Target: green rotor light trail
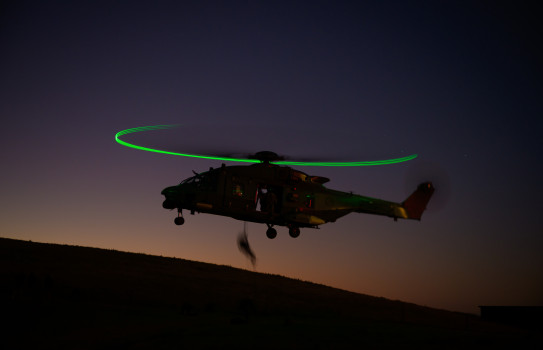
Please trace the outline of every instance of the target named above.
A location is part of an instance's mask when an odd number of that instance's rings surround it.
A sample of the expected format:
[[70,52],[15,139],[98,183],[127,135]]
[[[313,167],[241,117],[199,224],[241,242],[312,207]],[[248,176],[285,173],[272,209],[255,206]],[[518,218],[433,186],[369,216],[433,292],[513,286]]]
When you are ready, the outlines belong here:
[[[137,127],[123,130],[115,134],[115,140],[120,144],[124,146],[146,151],[166,154],[187,157],[208,159],[217,160],[237,162],[254,163],[259,163],[261,160],[253,159],[249,159],[225,157],[221,157],[209,155],[188,154],[184,153],[173,152],[145,147],[140,146],[126,142],[120,139],[121,136],[133,133],[155,130],[169,129],[177,127],[179,125],[157,125],[151,126]],[[326,166],[330,167],[351,166],[370,166],[390,164],[405,162],[416,158],[418,154],[415,154],[404,157],[384,160],[370,161],[346,162],[313,162],[291,161],[274,161],[273,164],[283,165],[306,166]]]

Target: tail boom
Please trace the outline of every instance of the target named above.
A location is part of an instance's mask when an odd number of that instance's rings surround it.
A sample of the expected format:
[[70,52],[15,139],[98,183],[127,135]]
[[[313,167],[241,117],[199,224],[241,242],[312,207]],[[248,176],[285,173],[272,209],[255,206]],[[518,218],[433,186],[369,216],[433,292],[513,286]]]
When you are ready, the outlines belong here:
[[[404,201],[400,203],[383,200],[369,197],[354,195],[351,194],[346,198],[343,193],[336,198],[341,198],[342,209],[347,209],[343,215],[353,211],[359,213],[387,216],[397,220],[398,218],[405,219],[421,220],[422,215],[434,191],[434,188],[431,182],[426,182],[420,184],[414,192]],[[334,220],[326,220],[329,221],[336,221]]]

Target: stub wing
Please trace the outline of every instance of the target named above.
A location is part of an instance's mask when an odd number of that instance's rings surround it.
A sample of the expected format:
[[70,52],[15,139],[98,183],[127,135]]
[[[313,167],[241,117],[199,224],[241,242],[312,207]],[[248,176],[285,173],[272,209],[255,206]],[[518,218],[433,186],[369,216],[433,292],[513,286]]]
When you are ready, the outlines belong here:
[[365,197],[361,197],[357,207],[356,212],[387,216],[395,218],[411,219],[416,220],[421,220],[422,215],[435,189],[434,188],[431,182],[426,182],[419,185],[415,191],[404,201],[402,203],[398,203]]

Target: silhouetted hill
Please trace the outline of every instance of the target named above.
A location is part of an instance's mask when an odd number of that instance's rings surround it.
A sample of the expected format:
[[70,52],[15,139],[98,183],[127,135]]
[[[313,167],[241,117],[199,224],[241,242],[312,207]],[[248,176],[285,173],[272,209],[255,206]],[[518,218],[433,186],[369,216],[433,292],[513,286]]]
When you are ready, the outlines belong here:
[[0,294],[3,316],[10,326],[3,329],[9,348],[202,348],[275,348],[310,348],[314,349],[423,347],[428,348],[458,348],[464,346],[491,348],[525,347],[536,344],[536,334],[483,322],[478,316],[441,310],[349,292],[313,283],[222,266],[178,259],[92,248],[30,242],[0,238]]

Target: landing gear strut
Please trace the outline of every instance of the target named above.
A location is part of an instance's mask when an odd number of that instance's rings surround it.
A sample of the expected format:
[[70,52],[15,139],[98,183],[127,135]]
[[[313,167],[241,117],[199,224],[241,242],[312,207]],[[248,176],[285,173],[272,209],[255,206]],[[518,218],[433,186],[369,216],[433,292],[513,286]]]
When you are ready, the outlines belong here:
[[177,216],[174,220],[174,223],[177,225],[183,225],[185,221],[182,215],[182,213],[180,209],[178,212],[178,218]]
[[277,232],[276,229],[273,228],[271,224],[267,224],[268,228],[266,232],[266,234],[269,239],[273,239],[277,236]]

